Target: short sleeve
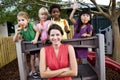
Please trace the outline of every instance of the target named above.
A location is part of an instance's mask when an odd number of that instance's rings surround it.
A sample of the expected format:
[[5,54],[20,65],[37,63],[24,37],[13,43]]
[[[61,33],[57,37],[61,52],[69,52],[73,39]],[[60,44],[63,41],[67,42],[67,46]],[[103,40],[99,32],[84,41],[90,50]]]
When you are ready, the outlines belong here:
[[89,32],[93,31],[93,26],[92,25],[88,25],[87,32],[87,33],[91,33]]
[[33,22],[29,22],[29,25],[33,27],[34,25],[34,23]]

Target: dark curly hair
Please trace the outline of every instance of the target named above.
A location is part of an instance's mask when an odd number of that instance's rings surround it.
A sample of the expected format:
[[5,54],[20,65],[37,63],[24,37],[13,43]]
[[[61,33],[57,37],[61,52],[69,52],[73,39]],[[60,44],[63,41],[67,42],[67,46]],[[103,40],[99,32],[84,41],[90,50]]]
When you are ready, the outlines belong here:
[[50,7],[49,13],[50,12],[51,13],[54,8],[58,8],[61,13],[61,10],[60,5],[56,4],[52,4]]

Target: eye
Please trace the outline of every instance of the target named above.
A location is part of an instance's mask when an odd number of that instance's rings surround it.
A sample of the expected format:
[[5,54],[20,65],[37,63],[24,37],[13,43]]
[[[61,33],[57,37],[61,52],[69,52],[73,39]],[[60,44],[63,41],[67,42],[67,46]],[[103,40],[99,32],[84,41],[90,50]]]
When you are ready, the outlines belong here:
[[54,34],[49,35],[52,36],[54,36]]
[[83,16],[86,16],[84,13]]
[[53,11],[53,13],[56,13],[56,11]]
[[60,36],[60,34],[56,34],[56,36]]
[[20,22],[20,20],[17,21]]
[[52,12],[55,13],[55,11]]
[[24,19],[21,20],[24,21]]
[[86,16],[89,17],[89,15]]

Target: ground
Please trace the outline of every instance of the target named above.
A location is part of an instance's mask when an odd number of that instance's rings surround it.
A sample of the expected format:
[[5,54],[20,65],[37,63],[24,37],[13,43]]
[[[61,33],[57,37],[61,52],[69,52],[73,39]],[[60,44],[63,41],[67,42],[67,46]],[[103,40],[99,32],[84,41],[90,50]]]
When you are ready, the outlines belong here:
[[17,59],[14,60],[5,66],[1,68],[0,69],[0,80],[20,80],[19,76],[18,65]]
[[[17,59],[14,60],[5,66],[1,68],[0,69],[0,80],[20,80],[19,74],[18,65]],[[106,68],[106,80],[120,80],[120,73],[114,71],[108,68]]]

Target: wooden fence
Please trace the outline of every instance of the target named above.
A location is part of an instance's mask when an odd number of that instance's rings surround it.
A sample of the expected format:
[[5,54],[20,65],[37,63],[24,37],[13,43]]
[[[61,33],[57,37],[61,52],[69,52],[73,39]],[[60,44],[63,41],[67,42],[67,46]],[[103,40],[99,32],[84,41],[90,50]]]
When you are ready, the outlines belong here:
[[12,37],[0,37],[0,68],[4,66],[15,59],[17,57],[16,50],[15,42],[13,42]]

